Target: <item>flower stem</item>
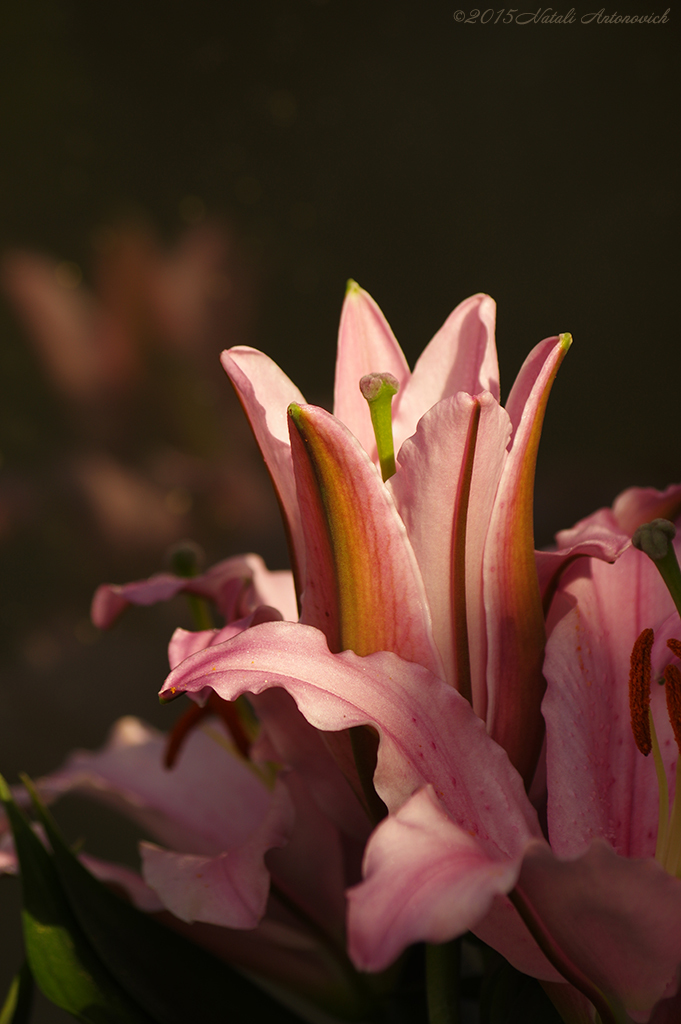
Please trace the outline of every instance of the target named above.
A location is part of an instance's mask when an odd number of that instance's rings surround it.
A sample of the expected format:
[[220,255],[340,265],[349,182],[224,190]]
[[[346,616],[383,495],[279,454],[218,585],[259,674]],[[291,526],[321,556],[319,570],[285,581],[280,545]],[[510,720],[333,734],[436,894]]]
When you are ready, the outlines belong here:
[[426,944],[426,986],[429,1024],[460,1024],[460,978],[461,940],[457,939],[446,944]]

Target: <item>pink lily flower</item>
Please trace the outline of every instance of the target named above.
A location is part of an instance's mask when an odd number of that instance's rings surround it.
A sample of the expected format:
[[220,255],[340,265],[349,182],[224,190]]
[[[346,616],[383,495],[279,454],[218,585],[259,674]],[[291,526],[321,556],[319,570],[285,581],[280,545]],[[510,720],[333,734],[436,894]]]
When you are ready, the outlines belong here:
[[[513,965],[549,984],[562,983],[560,999],[571,999],[568,981],[575,989],[573,1005],[583,1015],[585,994],[598,1008],[603,1020],[663,1021],[676,990],[681,964],[681,882],[649,858],[654,850],[656,810],[650,808],[651,765],[633,768],[634,744],[617,688],[626,690],[629,651],[619,651],[619,623],[625,604],[632,622],[621,649],[641,622],[669,620],[669,598],[642,554],[629,549],[613,567],[585,559],[571,568],[559,596],[562,603],[577,595],[581,603],[558,622],[550,638],[547,674],[550,688],[546,700],[550,848],[516,770],[460,693],[426,667],[383,650],[361,658],[352,652],[333,653],[319,630],[300,624],[273,622],[255,626],[227,642],[193,653],[172,672],[161,693],[187,692],[202,701],[212,689],[226,700],[279,687],[287,689],[308,721],[319,730],[336,731],[370,723],[381,735],[374,784],[390,815],[373,832],[364,856],[364,882],[350,891],[349,934],[351,958],[361,969],[376,971],[386,966],[412,941],[442,942],[469,929],[499,950]],[[617,665],[605,645],[598,607],[609,596],[607,636],[617,640]],[[620,499],[618,508],[648,507],[652,493],[629,491]],[[673,759],[669,726],[660,731],[669,770]],[[681,487],[656,499],[678,503]],[[615,515],[613,530],[632,526]]]
[[[334,417],[310,405],[277,366],[263,354],[243,346],[223,353],[222,362],[244,407],[273,480],[286,523],[303,623],[322,628],[333,652],[349,648],[362,655],[385,649],[424,666],[464,694],[530,783],[544,732],[539,708],[544,687],[541,668],[545,638],[542,604],[534,558],[532,523],[532,487],[539,434],[550,387],[569,344],[568,336],[544,340],[526,360],[504,409],[499,404],[498,373],[494,340],[495,303],[486,295],[476,295],[458,306],[432,340],[411,373],[384,316],[370,297],[352,282],[345,299],[339,332]],[[391,373],[400,387],[394,401],[393,432],[399,452],[395,476],[385,485],[377,472],[378,455],[368,408],[357,383],[370,372]]]
[[[493,302],[476,295],[455,310],[410,374],[391,331],[373,301],[354,285],[346,298],[340,329],[335,416],[303,403],[302,395],[269,359],[252,349],[232,349],[222,359],[249,416],[284,510],[301,609],[300,622],[249,620],[223,631],[176,635],[170,650],[174,669],[161,692],[167,699],[185,691],[204,704],[213,692],[227,702],[248,691],[260,701],[279,687],[288,690],[313,729],[348,736],[348,729],[370,724],[381,738],[373,785],[391,814],[373,835],[365,857],[365,881],[350,894],[350,952],[359,968],[376,971],[392,962],[405,946],[420,939],[439,941],[473,928],[521,969],[554,984],[581,978],[582,966],[537,944],[537,929],[528,929],[506,897],[522,877],[530,895],[550,852],[524,787],[532,778],[542,740],[544,617],[532,535],[532,486],[539,434],[550,387],[570,341],[565,337],[546,339],[528,357],[504,409],[499,404],[493,335]],[[376,464],[380,457],[356,378],[370,372],[391,373],[402,385],[395,407],[394,432],[401,444],[395,476],[384,484]],[[629,540],[618,526],[593,531],[588,524],[555,553],[545,574],[546,589],[555,588],[559,570],[580,554],[614,558]],[[138,592],[155,600],[183,586],[197,593],[223,593],[200,582],[163,579],[102,594],[102,621]],[[397,894],[414,890],[416,896],[401,910]],[[228,624],[238,605],[232,595],[224,606]],[[583,871],[606,872],[588,861]]]

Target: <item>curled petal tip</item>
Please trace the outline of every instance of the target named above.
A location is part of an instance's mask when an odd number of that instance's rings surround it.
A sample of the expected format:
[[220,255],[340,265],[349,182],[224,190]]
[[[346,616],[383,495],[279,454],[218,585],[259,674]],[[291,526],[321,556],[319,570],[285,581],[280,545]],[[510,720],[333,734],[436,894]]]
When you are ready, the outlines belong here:
[[361,291],[361,286],[353,279],[351,278],[346,281],[346,290],[345,295],[347,296],[351,294],[357,293]]
[[561,333],[558,339],[562,349],[565,353],[570,348],[573,342],[573,338],[571,333]]

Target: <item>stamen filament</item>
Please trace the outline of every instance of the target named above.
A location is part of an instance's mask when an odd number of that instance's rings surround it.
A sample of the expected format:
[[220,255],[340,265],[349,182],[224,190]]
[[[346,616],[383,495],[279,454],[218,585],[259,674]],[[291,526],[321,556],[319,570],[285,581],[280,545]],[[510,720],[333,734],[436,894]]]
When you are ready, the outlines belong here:
[[667,779],[651,710],[648,707],[648,718],[651,741],[651,745],[657,778],[659,798],[658,829],[655,858],[659,863],[665,866],[668,839],[669,817],[669,800]]
[[387,372],[371,373],[361,378],[359,385],[361,391],[369,406],[373,429],[376,441],[383,480],[389,479],[396,471],[391,413],[392,397],[399,391],[399,383],[393,375]]
[[[676,768],[676,788],[669,829],[668,845],[664,865],[667,871],[678,876],[681,866],[681,672],[677,666],[670,664],[664,670],[666,700],[668,713],[679,752]],[[678,640],[670,639],[667,643],[668,647],[678,656],[681,646]]]
[[676,768],[676,789],[669,826],[666,855],[663,866],[671,875],[678,876],[681,856],[681,758],[678,758]]

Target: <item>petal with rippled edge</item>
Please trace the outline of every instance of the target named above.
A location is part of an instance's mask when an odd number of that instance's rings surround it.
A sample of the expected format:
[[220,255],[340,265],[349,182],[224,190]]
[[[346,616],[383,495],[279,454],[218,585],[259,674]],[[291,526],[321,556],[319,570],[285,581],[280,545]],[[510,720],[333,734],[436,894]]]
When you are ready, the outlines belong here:
[[292,406],[290,410],[292,452],[301,514],[305,529],[307,571],[302,602],[302,621],[325,631],[333,650],[350,649],[362,655],[388,649],[409,661],[419,662],[440,675],[441,661],[433,641],[426,595],[416,559],[391,496],[365,451],[342,423],[324,410],[313,406]]
[[[643,757],[635,745],[631,729],[628,682],[632,646],[643,629],[666,627],[673,603],[653,563],[641,552],[631,547],[612,565],[599,561],[575,563],[564,576],[553,607],[557,620],[548,639],[544,671],[548,687],[542,708],[546,724],[549,829],[552,846],[560,856],[574,856],[582,852],[594,837],[605,836],[622,856],[654,856],[658,824],[658,790],[653,759]],[[652,685],[651,704],[663,758],[669,779],[678,754],[666,709],[664,688]]]
[[334,392],[334,415],[347,426],[373,460],[377,459],[376,444],[368,406],[358,387],[361,378],[370,373],[392,373],[402,389],[410,377],[410,370],[400,347],[382,312],[370,295],[354,282],[350,280],[342,309],[339,329]]
[[[273,761],[293,769],[303,777],[319,807],[340,829],[355,840],[365,841],[367,834],[367,819],[348,783],[323,741],[319,732],[306,721],[289,695],[281,690],[269,690],[251,699],[261,730],[249,753],[252,762]],[[176,629],[170,642],[168,655],[171,670],[175,668],[194,653],[225,642],[246,629],[266,621],[278,621],[282,617],[273,609],[261,607],[248,618],[219,629],[198,632]]]
[[[489,392],[476,397],[462,393],[439,403],[422,417],[415,435],[404,443],[398,456],[398,472],[389,482],[420,566],[433,619],[433,634],[445,666],[446,678],[468,697],[472,683],[473,707],[483,719],[486,706],[486,638],[482,570],[483,549],[499,480],[507,456],[506,449],[510,435],[510,419]],[[468,650],[468,666],[461,663],[461,655]],[[459,677],[468,670],[468,687]]]
[[622,1003],[634,1021],[647,1021],[656,1003],[662,998],[675,995],[681,961],[681,881],[668,875],[655,860],[635,860],[619,857],[606,842],[598,840],[578,860],[560,861],[542,844],[532,844],[524,860],[518,884],[523,895],[538,914],[563,956],[574,964],[610,999]]
[[286,413],[290,402],[304,403],[305,399],[297,388],[277,365],[264,354],[247,346],[239,346],[222,352],[221,362],[234,387],[250,423],[253,433],[269,472],[280,506],[289,543],[291,561],[296,582],[304,579],[304,542],[292,466]]
[[[233,928],[254,928],[264,915],[269,891],[270,877],[263,858],[267,850],[285,845],[293,825],[293,809],[287,789],[278,781],[271,796],[265,812],[252,830],[236,844],[213,855],[187,853],[163,849],[155,844],[144,842],[140,844],[144,880],[172,913],[180,919],[189,923],[196,921]],[[242,803],[246,803],[249,797],[242,792]],[[247,813],[244,805],[239,813]]]
[[441,400],[462,391],[475,396],[486,390],[499,400],[499,374],[495,342],[496,305],[490,296],[480,293],[469,298],[457,306],[427,346],[417,361],[412,376],[394,399],[394,433],[396,450],[415,432],[418,421],[427,411]]
[[576,559],[587,557],[599,559],[606,562],[615,562],[630,545],[630,535],[622,531],[610,509],[601,509],[577,523],[573,528],[559,532],[556,536],[557,550],[535,551],[535,559],[545,614],[548,615],[552,600],[564,574]]
[[294,588],[291,573],[281,571],[269,572],[260,556],[252,554],[229,558],[217,563],[203,574],[189,578],[167,573],[159,573],[147,579],[120,585],[104,584],[97,588],[91,605],[91,617],[94,624],[102,629],[108,629],[129,605],[147,606],[170,600],[182,591],[212,600],[227,623],[242,617],[259,605],[265,604],[277,607],[285,618],[294,621],[297,617]]
[[259,693],[272,687],[283,687],[292,695],[304,717],[316,728],[333,732],[364,724],[375,724],[381,737],[374,781],[376,789],[390,810],[397,810],[417,788],[430,783],[452,819],[489,849],[516,857],[529,836],[541,836],[535,812],[526,796],[522,782],[503,750],[491,739],[468,703],[452,688],[421,666],[405,661],[386,651],[360,658],[350,651],[332,655],[322,632],[306,625],[278,622],[253,627],[224,644],[192,655],[168,676],[160,695],[167,700],[183,692],[198,694],[210,688],[229,701],[244,692]]
[[612,508],[612,512],[619,526],[625,533],[632,535],[640,525],[658,518],[662,518],[674,521],[681,516],[681,485],[669,485],[663,492],[652,488],[629,488],[617,497]]
[[474,927],[487,913],[495,896],[514,888],[521,860],[490,856],[474,838],[453,823],[444,812],[429,786],[415,794],[399,811],[382,822],[370,838],[364,858],[364,882],[349,891],[348,927],[350,957],[360,970],[379,971],[390,965],[406,947],[417,941],[442,943],[462,934]]
[[259,606],[252,614],[218,629],[195,631],[189,631],[182,628],[176,629],[169,643],[168,654],[170,668],[173,669],[193,653],[211,646],[225,642],[244,630],[267,621],[281,621],[282,617],[278,610],[267,606]]
[[91,618],[94,625],[101,629],[107,629],[113,624],[126,608],[133,604],[145,606],[170,600],[183,590],[187,580],[168,573],[159,573],[147,579],[121,585],[111,584],[101,584],[95,592],[91,606]]
[[514,434],[497,493],[485,548],[483,570],[488,646],[487,680],[488,702],[487,722],[490,733],[504,748],[529,785],[541,749],[543,730],[540,706],[544,688],[542,666],[545,637],[544,619],[534,554],[533,515],[533,495],[536,458],[545,409],[551,387],[572,339],[563,335],[542,342],[531,352],[520,371],[506,405],[513,426]]

